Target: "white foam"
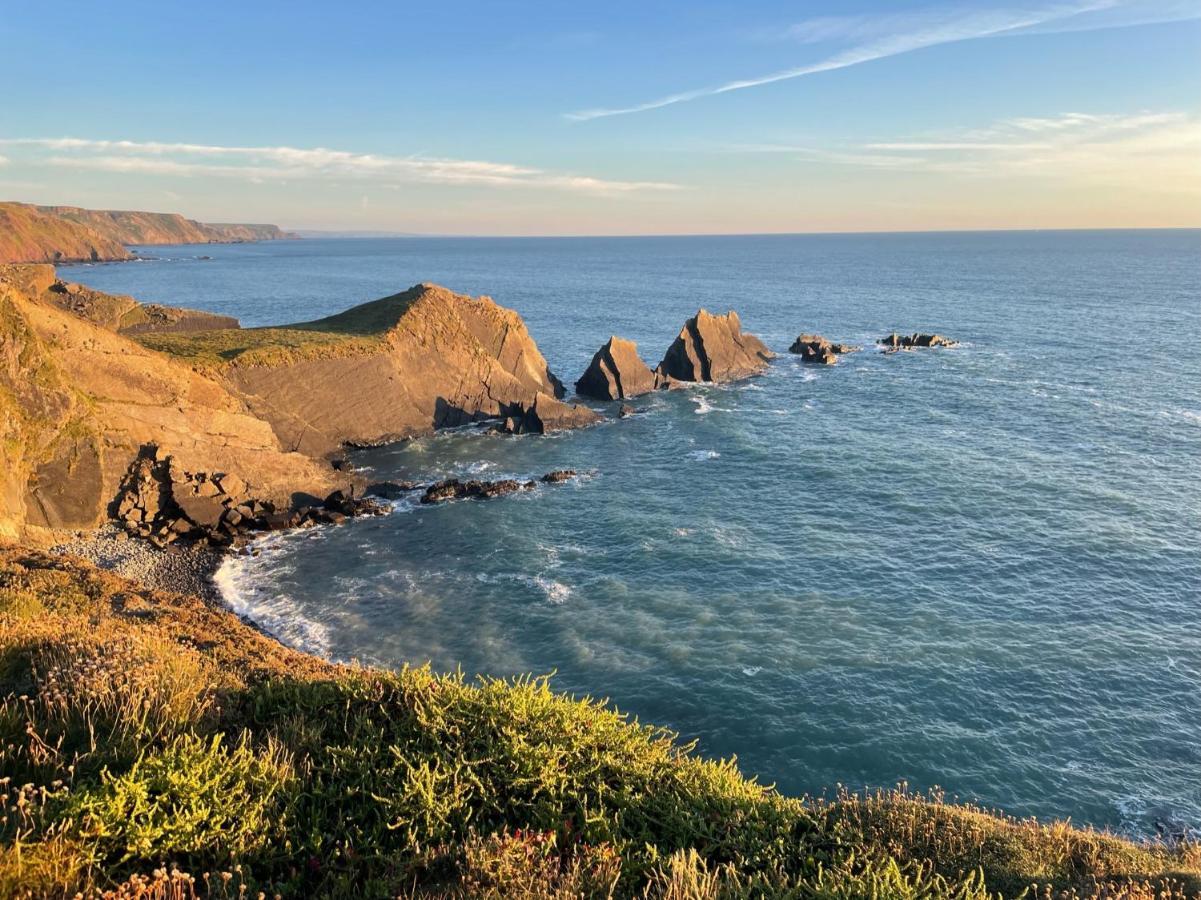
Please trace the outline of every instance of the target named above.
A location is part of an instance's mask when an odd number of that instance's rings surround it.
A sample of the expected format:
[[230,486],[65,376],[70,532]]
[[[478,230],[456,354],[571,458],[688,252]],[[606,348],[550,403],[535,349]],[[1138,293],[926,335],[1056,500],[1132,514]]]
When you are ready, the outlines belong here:
[[705,397],[701,396],[694,396],[689,399],[698,407],[693,411],[699,415],[707,414],[714,411],[714,407],[710,405]]
[[719,452],[712,450],[697,450],[688,452],[689,458],[699,461],[705,461],[719,458],[721,454]]
[[541,589],[549,601],[557,605],[566,601],[572,595],[572,589],[567,585],[561,582],[541,576],[537,576],[533,580],[534,585]]
[[762,666],[748,666],[741,669],[743,674],[749,677],[753,677],[762,671]]
[[328,658],[332,644],[328,626],[300,615],[298,606],[285,592],[265,586],[255,587],[260,578],[255,575],[254,557],[237,557],[229,556],[213,576],[213,581],[224,601],[233,612],[249,620],[288,646]]

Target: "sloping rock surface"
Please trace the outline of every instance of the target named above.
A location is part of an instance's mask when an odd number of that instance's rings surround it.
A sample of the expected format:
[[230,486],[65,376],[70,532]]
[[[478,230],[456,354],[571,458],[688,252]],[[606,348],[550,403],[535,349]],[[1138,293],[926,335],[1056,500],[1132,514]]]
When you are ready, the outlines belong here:
[[655,371],[660,377],[688,382],[724,382],[737,380],[762,373],[775,355],[755,336],[742,331],[740,319],[733,310],[723,315],[714,315],[701,308],[695,316],[687,320]]
[[576,393],[601,400],[618,400],[633,397],[653,391],[657,386],[655,375],[639,356],[635,342],[612,336],[594,355],[587,369],[575,384]]
[[[556,402],[564,393],[518,314],[485,297],[471,298],[432,284],[420,284],[402,293],[365,304],[330,318],[280,330],[332,338],[293,357],[274,359],[229,351],[223,378],[246,397],[256,413],[271,423],[284,446],[315,455],[328,454],[344,444],[370,445],[426,433],[434,429],[537,412],[545,430],[588,424],[597,417],[589,410]],[[229,334],[254,336],[251,330]]]

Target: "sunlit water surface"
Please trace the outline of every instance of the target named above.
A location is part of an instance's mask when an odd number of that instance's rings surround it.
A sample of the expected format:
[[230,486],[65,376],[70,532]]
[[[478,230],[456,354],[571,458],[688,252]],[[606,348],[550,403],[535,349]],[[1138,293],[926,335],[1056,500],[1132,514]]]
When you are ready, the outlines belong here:
[[234,314],[248,326],[313,318],[428,280],[492,297],[521,312],[556,373],[570,383],[611,332],[636,340],[652,366],[695,308],[738,309],[745,326],[782,352],[801,330],[868,345],[886,331],[938,330],[964,341],[961,349],[886,356],[867,349],[830,368],[807,367],[785,353],[762,379],[641,398],[635,417],[542,439],[457,431],[357,454],[380,479],[529,476],[568,466],[588,474],[577,482],[508,498],[424,508],[402,501],[391,516],[267,540],[258,559],[238,558],[221,573],[228,601],[288,642],[336,658],[500,675],[555,672],[559,689],[605,697],[642,719],[671,727],[789,792],[818,791],[836,784],[937,786],[1008,810],[1149,833],[1157,821],[1201,828],[1201,238],[1199,232],[539,240],[323,240],[207,247],[147,248],[159,260],[72,269],[69,278],[151,300]]

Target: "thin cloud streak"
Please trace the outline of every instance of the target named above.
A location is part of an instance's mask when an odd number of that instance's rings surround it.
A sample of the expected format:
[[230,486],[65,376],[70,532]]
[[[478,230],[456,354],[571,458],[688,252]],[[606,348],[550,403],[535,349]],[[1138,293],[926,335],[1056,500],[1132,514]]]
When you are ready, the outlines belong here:
[[[1036,30],[1084,30],[1088,28],[1109,28],[1201,17],[1201,11],[1190,12],[1177,3],[1168,19],[1143,13],[1121,18],[1110,16],[1093,23],[1069,21],[1091,13],[1110,13],[1130,4],[1130,0],[1084,0],[1075,3],[1063,3],[1032,10],[950,11],[930,12],[870,19],[863,17],[828,17],[793,26],[784,33],[804,43],[819,43],[834,39],[860,39],[862,43],[815,63],[752,78],[733,81],[717,86],[680,92],[647,102],[626,107],[589,109],[566,113],[564,117],[575,122],[648,111],[676,104],[853,66],[939,45],[977,39],[1031,33]],[[1133,0],[1135,11],[1147,8],[1147,0]]]
[[97,140],[68,137],[60,138],[0,138],[0,146],[52,151],[54,155],[39,161],[45,165],[86,170],[185,177],[201,176],[245,179],[254,182],[306,179],[367,179],[385,184],[417,182],[457,185],[539,188],[602,194],[678,190],[680,185],[665,182],[609,180],[595,177],[550,172],[536,168],[505,163],[413,156],[389,156],[320,148],[222,146],[188,143]]

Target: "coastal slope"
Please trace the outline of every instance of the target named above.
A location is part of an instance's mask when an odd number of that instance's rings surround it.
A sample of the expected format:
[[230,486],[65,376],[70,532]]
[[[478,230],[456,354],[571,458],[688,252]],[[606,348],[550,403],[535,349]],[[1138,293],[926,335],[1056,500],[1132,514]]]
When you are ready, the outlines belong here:
[[519,315],[486,297],[472,298],[433,284],[419,284],[401,293],[363,304],[325,319],[279,327],[190,334],[150,334],[139,337],[143,344],[214,374],[245,398],[256,414],[270,422],[283,445],[318,457],[344,446],[377,444],[428,433],[434,429],[487,420],[523,419],[533,412],[545,430],[589,424],[599,418],[585,407],[562,403],[563,386],[551,371]]
[[991,900],[999,896],[1183,900],[1201,889],[1201,855],[1194,846],[1142,845],[1060,822],[1044,824],[898,791],[807,800],[788,797],[743,776],[734,762],[704,759],[664,730],[631,721],[609,705],[555,694],[544,679],[469,682],[461,675],[438,676],[426,668],[395,671],[331,664],[284,648],[223,609],[195,597],[150,590],[71,558],[0,548],[0,789],[8,813],[0,819],[0,897],[193,897],[250,897],[613,898],[716,900],[720,897],[903,898],[930,900]]

